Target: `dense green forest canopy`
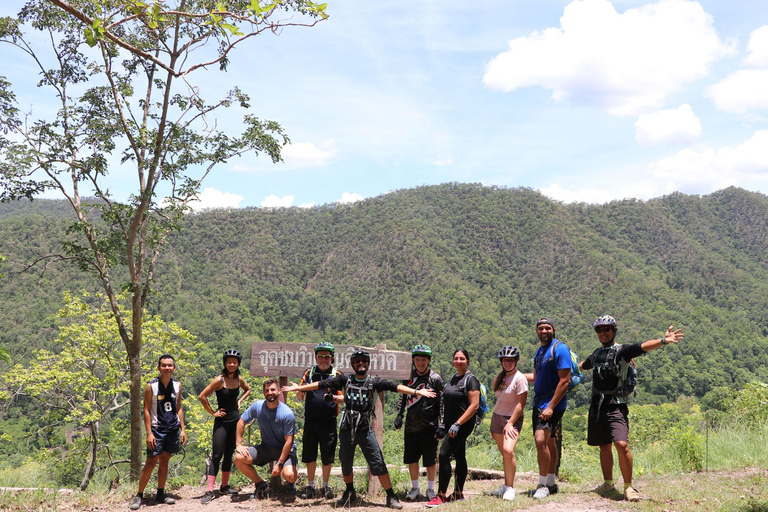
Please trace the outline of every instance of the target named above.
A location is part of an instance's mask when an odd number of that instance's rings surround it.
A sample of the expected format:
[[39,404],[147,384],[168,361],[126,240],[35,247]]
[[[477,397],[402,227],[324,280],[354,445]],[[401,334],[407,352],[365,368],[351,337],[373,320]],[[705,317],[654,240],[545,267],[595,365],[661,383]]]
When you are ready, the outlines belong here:
[[[658,337],[672,324],[685,330],[685,342],[638,359],[641,403],[662,403],[684,395],[701,397],[721,386],[737,388],[754,379],[768,379],[768,197],[732,187],[703,197],[675,194],[650,201],[624,200],[601,205],[561,204],[527,188],[509,189],[456,183],[398,191],[350,205],[333,204],[310,208],[213,210],[189,215],[180,232],[174,235],[159,265],[149,311],[196,334],[206,349],[200,356],[203,366],[218,365],[221,351],[234,346],[249,355],[253,340],[327,341],[367,345],[386,343],[389,348],[406,350],[418,343],[428,343],[436,354],[433,367],[449,375],[451,353],[460,346],[469,349],[472,369],[488,384],[498,369],[496,351],[505,344],[519,345],[523,355],[520,368],[527,372],[537,343],[533,330],[537,317],[544,315],[555,320],[558,335],[583,358],[598,345],[590,323],[600,314],[613,314],[619,321],[618,342],[630,343]],[[36,348],[53,348],[57,327],[52,315],[61,307],[64,290],[98,290],[97,283],[64,262],[43,260],[26,273],[29,263],[59,251],[71,214],[63,201],[41,200],[0,205],[0,251],[7,257],[0,282],[0,346],[9,350],[15,362],[26,362]],[[187,390],[201,389],[211,376],[205,373]],[[588,385],[576,393],[577,404],[587,401]]]

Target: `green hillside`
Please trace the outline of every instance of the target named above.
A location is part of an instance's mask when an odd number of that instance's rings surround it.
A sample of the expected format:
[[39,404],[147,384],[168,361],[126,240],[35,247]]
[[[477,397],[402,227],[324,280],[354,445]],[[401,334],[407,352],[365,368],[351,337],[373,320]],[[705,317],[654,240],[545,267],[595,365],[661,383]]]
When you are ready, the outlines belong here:
[[[524,371],[537,345],[533,327],[538,316],[554,318],[558,336],[584,357],[598,345],[590,324],[602,312],[618,317],[620,343],[658,338],[670,323],[685,330],[685,342],[638,360],[641,402],[658,403],[686,395],[701,397],[717,386],[739,387],[755,378],[768,381],[768,197],[733,187],[704,197],[677,194],[646,202],[629,200],[600,205],[563,205],[528,189],[500,189],[471,184],[447,184],[399,191],[350,205],[328,205],[311,208],[215,210],[190,215],[159,264],[150,310],[198,335],[211,351],[200,356],[213,364],[224,347],[238,346],[248,354],[252,340],[322,340],[405,349],[424,341],[436,350],[435,368],[448,374],[450,354],[460,346],[470,350],[473,370],[487,383],[498,369],[495,352],[507,342],[521,346]],[[94,281],[66,263],[38,264],[31,273],[20,273],[25,264],[56,251],[72,216],[62,201],[0,204],[0,253],[7,256],[0,285],[0,344],[23,363],[35,348],[51,345],[57,328],[50,316],[61,306],[64,290],[98,290]],[[589,387],[584,385],[575,400],[585,402]]]

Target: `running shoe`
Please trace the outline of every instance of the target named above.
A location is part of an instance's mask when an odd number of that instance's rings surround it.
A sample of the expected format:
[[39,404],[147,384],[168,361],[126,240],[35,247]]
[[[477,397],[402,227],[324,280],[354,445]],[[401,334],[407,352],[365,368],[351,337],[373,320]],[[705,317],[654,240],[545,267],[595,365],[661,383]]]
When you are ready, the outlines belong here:
[[238,495],[238,491],[234,489],[231,486],[227,485],[225,486],[221,486],[219,490],[219,492],[223,495]]
[[516,497],[516,493],[515,489],[511,487],[507,487],[504,492],[502,496],[502,499],[508,501],[514,501]]
[[171,505],[176,503],[175,499],[171,497],[164,493],[160,494],[157,494],[155,498],[156,502],[164,504]]
[[213,499],[214,495],[213,491],[206,491],[204,495],[202,496],[201,500],[201,504],[206,504],[210,503]]
[[262,479],[260,482],[255,485],[254,492],[248,496],[251,499],[263,499],[267,497],[268,484]]
[[595,492],[599,494],[605,494],[610,493],[615,491],[615,486],[611,483],[605,482],[599,486],[592,491]]
[[491,496],[498,497],[502,497],[505,491],[506,487],[503,483],[500,488],[496,490],[491,492]]
[[332,499],[336,496],[335,495],[331,487],[329,486],[324,486],[321,491],[320,496],[325,499]]
[[544,484],[540,484],[537,488],[533,495],[534,500],[535,499],[544,499],[550,496],[550,492],[549,488],[545,485]]
[[431,489],[427,489],[425,493],[425,498],[426,496],[427,501],[431,501],[436,495],[435,491]]
[[640,500],[640,496],[638,491],[634,488],[634,487],[630,486],[624,490],[624,494],[627,501],[634,502],[636,502]]
[[420,494],[420,492],[419,488],[411,488],[409,492],[406,494],[405,499],[407,501],[417,501]]
[[132,499],[131,503],[129,508],[132,510],[138,510],[141,506],[142,502],[142,498],[139,496],[134,496]]
[[357,502],[356,492],[346,489],[341,497],[336,503],[336,508],[347,508],[351,507],[353,503]]
[[386,502],[386,506],[389,508],[396,509],[402,509],[403,507],[396,495],[388,495],[387,498]]
[[311,499],[315,498],[316,492],[315,488],[310,486],[306,486],[300,491],[299,496],[300,498],[305,499]]
[[439,495],[437,495],[429,501],[426,505],[427,508],[432,508],[437,507],[446,503],[446,499]]

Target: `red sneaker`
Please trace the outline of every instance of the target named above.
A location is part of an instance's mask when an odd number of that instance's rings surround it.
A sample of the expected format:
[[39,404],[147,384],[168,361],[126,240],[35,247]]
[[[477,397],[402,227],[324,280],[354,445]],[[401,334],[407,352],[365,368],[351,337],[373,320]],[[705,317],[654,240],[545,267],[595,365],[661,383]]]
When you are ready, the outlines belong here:
[[439,495],[437,495],[429,501],[426,505],[427,508],[433,508],[441,505],[446,503],[446,499]]

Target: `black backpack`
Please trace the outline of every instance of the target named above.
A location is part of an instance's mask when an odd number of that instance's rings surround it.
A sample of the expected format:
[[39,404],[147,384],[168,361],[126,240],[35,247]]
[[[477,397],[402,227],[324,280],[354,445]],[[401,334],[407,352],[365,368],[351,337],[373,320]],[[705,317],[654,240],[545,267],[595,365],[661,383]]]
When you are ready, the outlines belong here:
[[611,391],[597,391],[600,393],[615,396],[620,399],[627,401],[636,397],[636,390],[638,379],[636,367],[633,358],[629,361],[619,360],[618,355],[620,344],[614,344],[609,349],[604,363],[596,364],[594,370],[597,371],[607,371],[618,378],[618,384],[615,390]]

